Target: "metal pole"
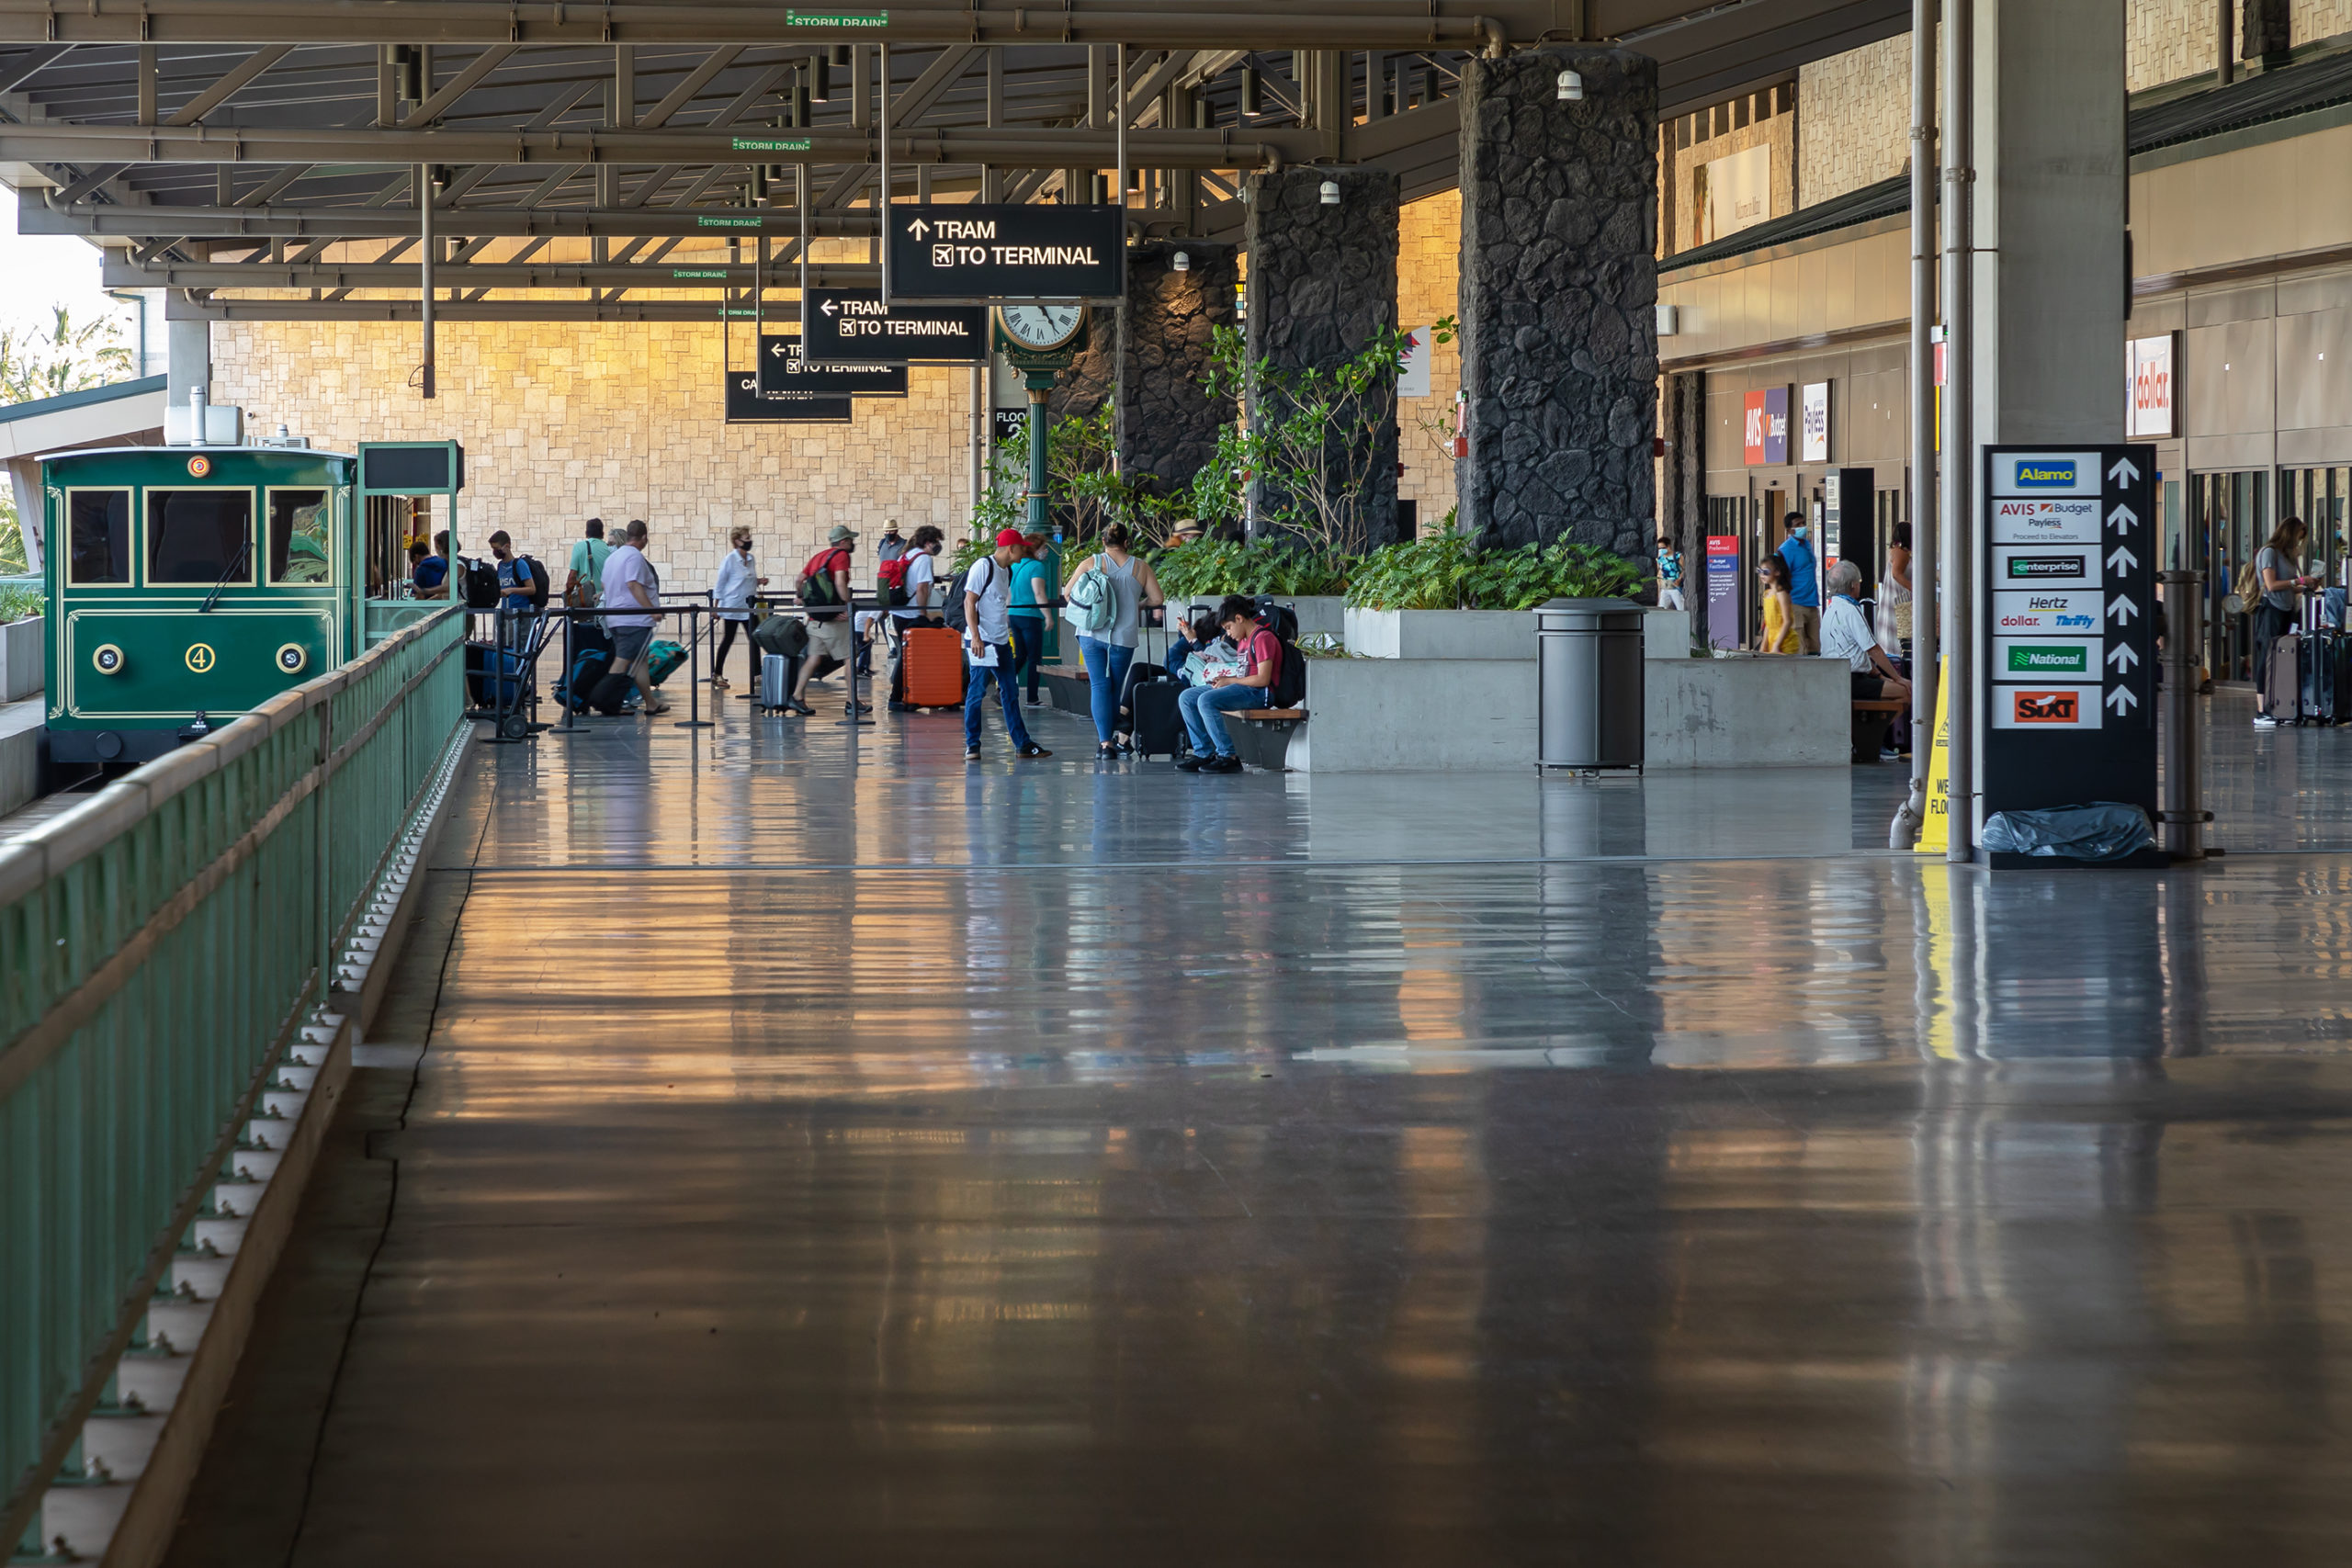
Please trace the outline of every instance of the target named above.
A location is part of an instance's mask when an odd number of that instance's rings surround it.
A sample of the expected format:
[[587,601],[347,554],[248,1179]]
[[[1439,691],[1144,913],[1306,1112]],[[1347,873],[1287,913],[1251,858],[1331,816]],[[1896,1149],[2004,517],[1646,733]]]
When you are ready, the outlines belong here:
[[799,229],[798,273],[799,276],[799,307],[804,345],[808,328],[809,279],[810,211],[810,168],[801,164],[796,173],[796,194]]
[[1032,374],[1027,384],[1030,404],[1028,423],[1029,455],[1028,522],[1033,532],[1045,532],[1048,524],[1048,420],[1047,399],[1050,382]]
[[689,718],[674,723],[677,728],[711,728],[711,723],[699,718],[699,655],[703,605],[690,604],[684,607],[688,627],[687,647],[689,657]]
[[[434,201],[429,164],[418,164],[414,173],[420,214],[422,362],[421,368],[421,395],[424,400],[436,398],[435,362],[435,255],[436,245],[433,224]],[[457,545],[453,531],[452,550]]]
[[854,727],[873,725],[876,721],[861,713],[859,704],[857,660],[861,644],[856,629],[856,593],[853,584],[845,598],[842,614],[852,633],[851,657],[844,668],[846,696],[843,723]]
[[1891,826],[1890,846],[1900,851],[1914,848],[1926,819],[1939,677],[1937,469],[1933,320],[1936,309],[1936,0],[1913,0],[1913,42],[1911,156],[1910,513],[1913,520],[1912,776],[1908,795]]
[[977,515],[985,493],[987,479],[987,462],[992,430],[991,399],[989,385],[992,367],[984,363],[973,366],[970,376],[971,401],[970,425],[971,484],[970,497],[973,514]]
[[[1115,200],[1122,209],[1121,244],[1124,248],[1126,239],[1128,175],[1126,85],[1127,82],[1125,44],[1115,45],[1115,68],[1113,109],[1114,116],[1117,171]],[[1126,348],[1128,310],[1124,292],[1114,312],[1112,470],[1115,474],[1123,471]]]
[[575,704],[584,699],[584,694],[572,689],[573,671],[576,667],[575,632],[576,623],[573,611],[568,608],[560,612],[563,624],[563,667],[561,682],[565,688],[565,697],[561,705],[563,715],[562,722],[548,728],[548,733],[566,735],[585,732],[585,727],[574,723]]
[[890,141],[892,85],[889,45],[886,42],[879,46],[881,82],[879,106],[880,152],[879,163],[880,191],[876,215],[880,233],[881,301],[886,307],[890,303],[892,285],[888,209],[894,199],[890,163]]
[[2216,0],[2217,22],[2217,85],[2227,86],[2233,80],[2235,51],[2233,45],[2233,12],[2238,0]]
[[1976,453],[1973,432],[1973,0],[1943,0],[1945,148],[1943,211],[1946,365],[1942,447],[1945,469],[1941,493],[1941,573],[1948,718],[1948,862],[1965,864],[1973,859],[1978,705],[1973,654]]
[[2192,570],[2168,570],[2157,573],[2167,617],[2164,658],[2164,765],[2160,810],[2164,846],[2175,861],[2204,859],[2203,829],[2211,814],[2201,807],[2201,741],[2198,699],[2203,641],[2202,613],[2204,572]]

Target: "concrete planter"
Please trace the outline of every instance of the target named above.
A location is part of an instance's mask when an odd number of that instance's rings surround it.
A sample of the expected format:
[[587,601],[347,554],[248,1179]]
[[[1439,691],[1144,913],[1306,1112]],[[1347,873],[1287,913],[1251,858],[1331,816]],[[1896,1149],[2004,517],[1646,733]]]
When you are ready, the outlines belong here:
[[1847,765],[1850,759],[1850,684],[1845,661],[1815,657],[1747,657],[1715,659],[1649,659],[1645,663],[1646,770]]
[[1532,611],[1407,610],[1388,611],[1350,607],[1345,611],[1343,637],[1348,652],[1362,657],[1388,660],[1533,660],[1537,652],[1536,618]]
[[1537,753],[1537,664],[1530,658],[1496,660],[1436,659],[1403,660],[1317,659],[1307,661],[1306,722],[1291,732],[1287,748],[1287,767],[1310,773],[1532,770]]
[[44,617],[33,616],[0,626],[0,702],[15,702],[42,691],[45,685]]

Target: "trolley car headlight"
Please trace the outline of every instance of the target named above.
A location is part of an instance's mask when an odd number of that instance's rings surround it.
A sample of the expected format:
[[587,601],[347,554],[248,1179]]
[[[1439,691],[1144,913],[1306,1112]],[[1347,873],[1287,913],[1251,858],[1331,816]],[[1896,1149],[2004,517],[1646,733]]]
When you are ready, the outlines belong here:
[[307,667],[308,652],[299,644],[289,643],[279,647],[275,656],[277,666],[284,672],[289,674],[299,673]]
[[111,676],[120,673],[125,666],[125,658],[121,649],[116,645],[109,643],[99,646],[94,650],[92,658],[93,666],[100,674]]

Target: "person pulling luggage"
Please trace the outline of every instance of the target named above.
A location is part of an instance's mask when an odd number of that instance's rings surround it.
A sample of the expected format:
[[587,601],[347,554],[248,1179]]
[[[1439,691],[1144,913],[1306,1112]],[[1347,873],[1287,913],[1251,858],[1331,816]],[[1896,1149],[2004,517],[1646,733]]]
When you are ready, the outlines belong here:
[[725,664],[740,630],[744,635],[749,678],[757,681],[759,654],[750,642],[750,603],[755,591],[768,582],[768,578],[754,573],[752,530],[740,526],[730,532],[730,551],[721,563],[713,592],[713,604],[721,627],[720,640],[714,657],[710,683],[716,691],[730,689],[725,675]]

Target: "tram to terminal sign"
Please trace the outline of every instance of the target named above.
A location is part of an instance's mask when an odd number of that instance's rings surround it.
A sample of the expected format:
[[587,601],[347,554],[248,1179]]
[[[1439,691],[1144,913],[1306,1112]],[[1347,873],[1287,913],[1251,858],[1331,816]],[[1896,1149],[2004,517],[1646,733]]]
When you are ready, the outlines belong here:
[[807,296],[803,337],[808,359],[820,366],[838,361],[880,361],[889,363],[981,364],[989,359],[989,311],[982,307],[886,305],[878,289],[811,289]]
[[853,400],[847,396],[820,396],[806,392],[762,393],[756,373],[739,369],[726,375],[724,417],[728,423],[849,423],[853,417]]
[[2161,611],[2156,602],[2153,446],[2120,446],[2073,450],[1993,448],[1986,452],[1984,592],[1987,724],[1984,734],[1984,810],[1996,812],[2117,801],[2156,812],[2155,643]]
[[1125,209],[1111,205],[893,204],[888,207],[891,299],[983,303],[1004,299],[1115,300],[1125,296]]
[[909,391],[909,373],[907,364],[809,362],[803,357],[801,339],[792,335],[763,334],[759,341],[758,382],[762,393],[797,392],[809,395],[905,398]]

